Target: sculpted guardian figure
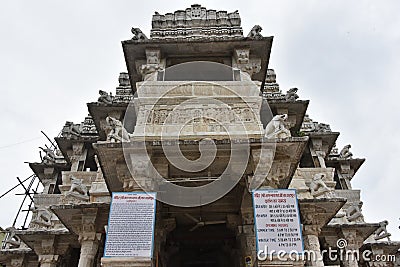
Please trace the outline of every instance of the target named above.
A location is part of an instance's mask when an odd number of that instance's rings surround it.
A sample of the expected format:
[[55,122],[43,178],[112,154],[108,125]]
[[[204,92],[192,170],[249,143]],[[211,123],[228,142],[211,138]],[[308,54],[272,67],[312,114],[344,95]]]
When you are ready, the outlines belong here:
[[323,194],[331,192],[332,191],[328,188],[323,180],[323,179],[325,176],[324,174],[320,173],[319,174],[315,174],[313,177],[313,179],[309,186],[311,193],[312,196],[315,197],[319,196]]
[[262,37],[263,36],[259,33],[262,31],[262,27],[258,25],[254,25],[247,37],[249,38],[256,39],[261,39]]
[[16,231],[15,227],[12,226],[5,229],[8,233],[8,235],[4,241],[3,241],[7,248],[11,249],[15,248],[19,248],[21,244],[21,241],[19,237],[17,236],[16,235],[15,231]]
[[112,142],[129,142],[130,140],[130,135],[123,126],[122,122],[112,117],[108,116],[106,119],[107,124],[111,129],[107,136],[107,141]]
[[300,97],[297,94],[298,88],[292,88],[288,90],[285,96],[285,100],[289,102],[294,102]]
[[361,207],[362,209],[363,202],[361,201],[357,202],[359,203],[354,203],[354,204],[347,208],[346,213],[347,220],[350,222],[363,222],[364,220],[364,216],[363,218]]
[[102,90],[99,90],[100,97],[99,95],[98,102],[101,103],[108,104],[112,104],[113,102],[113,97],[111,93],[109,94],[106,92]]
[[374,234],[374,238],[375,240],[379,240],[387,237],[388,241],[392,241],[390,239],[391,234],[390,233],[389,234],[387,230],[388,220],[387,222],[386,220],[379,223],[380,227],[376,230],[375,230]]
[[339,157],[339,158],[344,159],[351,159],[353,155],[350,151],[351,146],[350,144],[345,146],[344,147],[340,152]]
[[282,115],[277,115],[273,117],[271,121],[267,124],[265,131],[265,137],[268,138],[286,138],[291,137],[291,133],[290,132],[286,127],[284,121],[287,119],[288,115],[286,114],[280,114]]
[[132,28],[131,31],[134,35],[132,38],[132,40],[143,41],[148,40],[148,39],[144,33],[138,28]]
[[78,179],[73,177],[71,177],[71,185],[70,189],[67,193],[67,195],[69,195],[80,198],[84,199],[88,199],[89,198],[88,194],[88,190],[85,184],[84,185],[82,179]]

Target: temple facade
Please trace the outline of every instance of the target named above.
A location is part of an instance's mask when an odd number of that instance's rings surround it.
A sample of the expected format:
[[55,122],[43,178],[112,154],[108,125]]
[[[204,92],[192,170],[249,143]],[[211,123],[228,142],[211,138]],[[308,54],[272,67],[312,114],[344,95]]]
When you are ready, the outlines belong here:
[[[211,10],[196,4],[186,9],[164,14],[154,13],[152,20],[152,28],[148,38],[139,28],[132,28],[133,38],[121,42],[128,72],[120,73],[115,93],[110,93],[100,90],[98,99],[87,102],[88,114],[81,123],[66,122],[59,136],[55,137],[56,147],[46,150],[40,162],[29,163],[30,168],[43,184],[43,193],[33,195],[32,218],[27,229],[7,228],[0,255],[0,263],[4,266],[88,267],[97,266],[178,267],[245,266],[400,266],[394,255],[399,255],[400,242],[391,241],[386,221],[369,223],[364,220],[360,190],[352,187],[352,180],[365,160],[352,154],[350,145],[338,149],[335,145],[340,133],[332,130],[328,124],[313,121],[307,113],[309,101],[299,98],[297,87],[282,91],[277,81],[276,72],[268,67],[273,37],[262,37],[260,25],[256,25],[244,36],[238,11],[231,12]],[[261,190],[292,189],[296,191],[301,231],[301,239],[305,250],[315,256],[310,258],[271,255],[264,260],[259,252],[252,191]],[[157,192],[151,257],[104,257],[112,196],[117,192]],[[366,253],[370,259],[385,255],[385,261],[369,260],[364,257],[332,257],[325,252],[333,249],[343,254]]]

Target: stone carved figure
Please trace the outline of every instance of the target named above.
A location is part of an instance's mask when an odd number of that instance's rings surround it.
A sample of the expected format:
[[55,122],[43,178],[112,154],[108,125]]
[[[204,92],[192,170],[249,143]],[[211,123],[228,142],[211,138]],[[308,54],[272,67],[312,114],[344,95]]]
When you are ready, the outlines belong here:
[[43,208],[41,208],[33,207],[32,209],[31,207],[32,214],[32,218],[31,222],[40,226],[49,227],[52,225],[51,220],[52,215],[51,214],[47,209]]
[[294,102],[300,97],[297,94],[298,88],[292,88],[288,90],[285,96],[285,100],[289,102]]
[[17,236],[16,235],[16,228],[12,226],[5,229],[8,233],[8,234],[5,240],[3,241],[6,246],[6,248],[10,249],[19,248],[21,245],[21,239]]
[[388,220],[387,222],[386,220],[379,223],[379,227],[374,233],[374,239],[376,240],[380,240],[387,237],[388,241],[392,241],[390,239],[391,234],[390,233],[389,234],[387,230]]
[[250,50],[248,49],[235,49],[236,59],[237,63],[240,64],[245,64],[249,62],[249,54]]
[[364,218],[362,213],[362,209],[363,202],[361,201],[357,202],[359,203],[354,203],[349,207],[347,208],[346,213],[347,220],[350,222],[355,222],[353,223],[360,222],[364,222]]
[[290,132],[286,127],[284,121],[288,118],[288,114],[280,114],[282,115],[277,115],[273,117],[271,121],[267,124],[265,131],[265,137],[268,138],[286,138],[291,137],[291,133]]
[[258,25],[254,25],[247,37],[249,38],[256,39],[261,39],[262,37],[263,36],[259,33],[262,31],[262,27]]
[[71,185],[70,190],[65,194],[68,196],[72,196],[76,198],[84,200],[88,200],[89,198],[88,194],[88,190],[82,179],[78,179],[72,176],[70,177],[71,181]]
[[99,95],[98,101],[99,103],[108,104],[112,104],[113,102],[113,98],[112,93],[108,94],[108,93],[102,90],[99,90],[100,97]]
[[132,38],[132,40],[143,41],[148,40],[148,39],[144,33],[138,28],[132,28],[131,31],[134,35]]
[[61,134],[63,137],[67,137],[76,136],[76,137],[80,136],[81,132],[80,125],[78,124],[74,124],[73,122],[67,121],[64,126]]
[[155,78],[152,74],[163,69],[163,67],[161,63],[161,53],[159,49],[146,49],[145,54],[146,52],[146,64],[144,64],[140,67],[140,71],[143,76],[144,79],[146,80],[150,78]]
[[345,146],[344,147],[340,152],[339,154],[339,158],[344,159],[351,159],[353,155],[350,151],[351,145],[349,144]]
[[55,163],[56,157],[54,151],[46,146],[46,148],[40,147],[39,148],[46,154],[42,157],[40,152],[40,154],[42,161],[42,163],[47,164],[51,164]]
[[327,197],[329,196],[332,190],[329,188],[327,186],[323,180],[323,178],[326,176],[322,173],[318,173],[313,176],[313,179],[309,186],[311,193],[312,196],[315,197],[321,196],[323,195]]
[[111,129],[107,136],[107,141],[112,142],[129,142],[130,140],[130,135],[123,126],[122,122],[112,117],[108,116],[106,119],[107,124]]
[[329,124],[321,123],[317,123],[315,126],[315,131],[318,132],[331,132],[331,129]]

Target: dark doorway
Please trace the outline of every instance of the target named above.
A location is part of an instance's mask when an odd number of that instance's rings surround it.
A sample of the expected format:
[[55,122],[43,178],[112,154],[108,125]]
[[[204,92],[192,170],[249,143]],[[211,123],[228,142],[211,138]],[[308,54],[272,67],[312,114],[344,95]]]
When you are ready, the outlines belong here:
[[167,267],[223,267],[227,266],[231,267],[235,266],[236,252],[235,246],[236,242],[234,233],[225,227],[227,225],[211,225],[198,228],[193,231],[188,230],[191,228],[184,227],[178,228],[171,232],[167,240],[165,250],[167,261]]

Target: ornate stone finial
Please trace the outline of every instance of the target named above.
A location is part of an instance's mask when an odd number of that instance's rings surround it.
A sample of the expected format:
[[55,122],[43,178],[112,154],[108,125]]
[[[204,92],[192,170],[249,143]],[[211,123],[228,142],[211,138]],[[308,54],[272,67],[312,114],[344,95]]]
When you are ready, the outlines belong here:
[[132,40],[143,41],[149,40],[148,39],[144,33],[138,28],[132,28],[131,31],[134,35],[132,38]]
[[274,70],[275,69],[267,69],[266,83],[276,83],[276,74]]
[[345,146],[344,147],[341,151],[340,150],[339,157],[341,159],[351,159],[353,155],[350,151],[351,145],[349,144]]
[[360,222],[364,222],[364,218],[362,212],[362,207],[363,203],[364,202],[360,201],[356,203],[354,203],[349,207],[347,208],[346,213],[347,220],[350,222],[354,222],[355,223]]
[[379,227],[374,233],[374,239],[376,240],[380,240],[386,238],[387,238],[389,242],[391,241],[390,238],[391,234],[389,233],[388,233],[387,229],[388,221],[386,220],[379,223]]
[[222,39],[243,37],[243,32],[241,26],[241,21],[240,16],[237,10],[231,13],[224,11],[208,10],[200,5],[195,4],[184,10],[178,10],[172,13],[167,13],[163,15],[157,12],[156,11],[152,18],[152,29],[150,35],[151,39],[184,39],[189,40],[206,39]]
[[268,138],[286,138],[291,137],[291,135],[290,131],[286,128],[285,121],[288,117],[288,115],[286,114],[280,114],[282,115],[277,115],[273,117],[271,121],[267,124],[265,131],[265,137]]
[[288,102],[294,102],[300,97],[297,94],[298,88],[292,88],[288,90],[285,96],[285,100]]
[[247,37],[253,39],[261,39],[263,37],[260,32],[262,31],[262,27],[258,25],[257,25],[253,26],[253,27],[249,33]]
[[121,72],[119,75],[119,80],[118,78],[119,84],[119,86],[122,87],[130,86],[130,82],[128,73],[124,72]]
[[82,127],[81,134],[84,135],[97,135],[98,133],[93,119],[89,114],[88,117],[87,115],[81,125]]
[[5,240],[3,242],[6,246],[6,248],[10,249],[19,248],[21,245],[21,240],[16,234],[16,228],[12,226],[5,229],[8,233]]
[[106,119],[107,126],[111,129],[110,130],[107,136],[107,141],[112,142],[129,142],[130,140],[130,135],[123,126],[122,122],[112,117],[108,116]]
[[104,104],[112,104],[113,100],[113,98],[111,93],[111,91],[109,95],[107,92],[106,92],[102,90],[99,90],[99,95],[100,95],[98,99],[98,102]]
[[88,190],[82,179],[78,179],[72,176],[70,177],[71,181],[71,185],[70,189],[66,194],[66,196],[71,196],[78,199],[83,200],[89,200]]

